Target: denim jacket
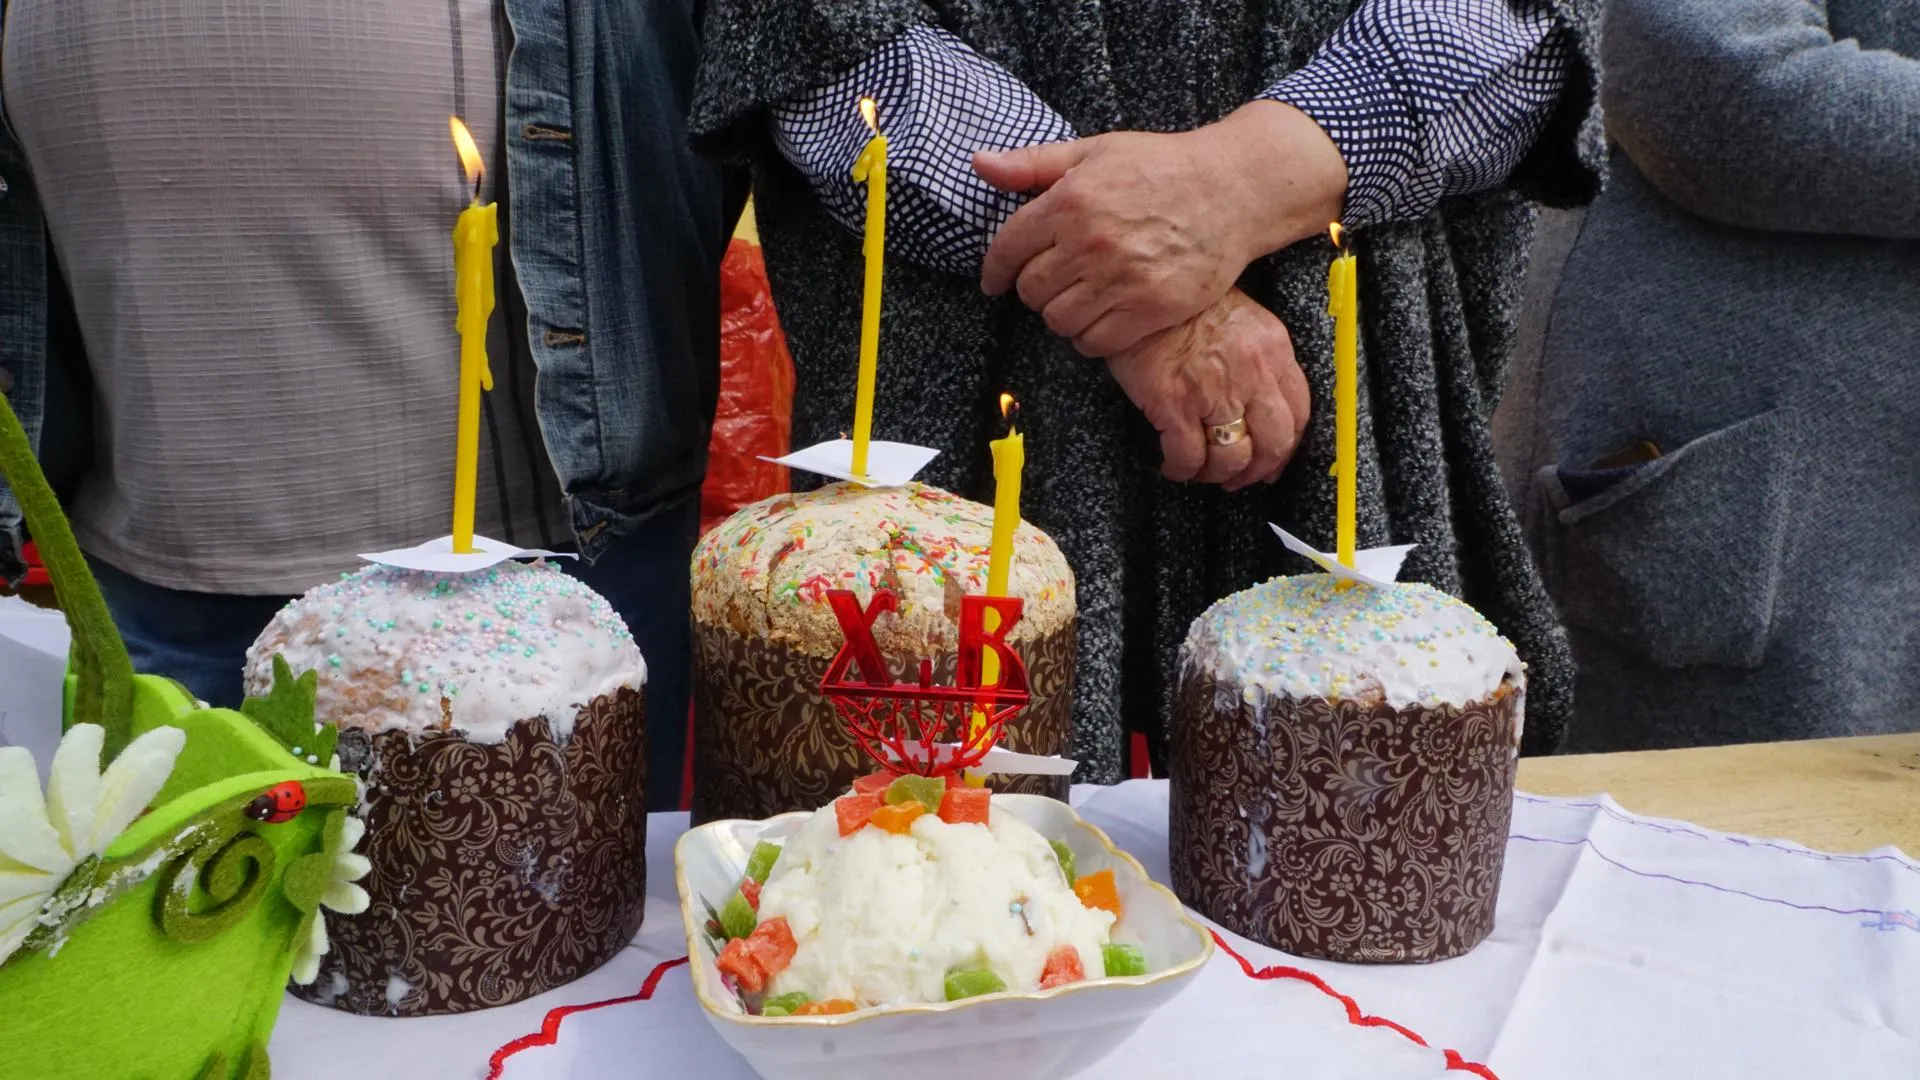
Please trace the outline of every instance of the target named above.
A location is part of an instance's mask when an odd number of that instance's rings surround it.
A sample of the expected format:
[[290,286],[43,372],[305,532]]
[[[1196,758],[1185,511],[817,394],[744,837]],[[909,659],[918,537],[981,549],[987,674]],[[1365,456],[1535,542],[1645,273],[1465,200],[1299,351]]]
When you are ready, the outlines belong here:
[[[536,410],[581,553],[590,560],[647,518],[699,496],[718,382],[719,266],[746,188],[690,152],[685,125],[699,53],[700,0],[503,0],[515,38],[505,88],[510,250],[525,303],[528,343],[537,368]],[[0,132],[0,384],[57,487],[69,488],[92,452],[86,359],[50,248],[36,191],[22,149],[8,131]],[[16,579],[22,570],[23,517],[10,492],[0,483],[0,579]]]

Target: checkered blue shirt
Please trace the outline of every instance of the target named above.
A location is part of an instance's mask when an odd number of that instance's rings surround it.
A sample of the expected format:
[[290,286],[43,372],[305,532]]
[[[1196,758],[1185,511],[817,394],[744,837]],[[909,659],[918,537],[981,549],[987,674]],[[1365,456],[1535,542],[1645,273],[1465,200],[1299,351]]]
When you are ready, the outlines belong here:
[[[1344,219],[1349,226],[1423,216],[1443,197],[1497,186],[1519,162],[1548,120],[1572,61],[1572,40],[1542,0],[1367,0],[1308,63],[1258,96],[1299,107],[1327,132],[1349,167]],[[962,274],[977,274],[990,238],[1028,198],[992,189],[971,169],[971,153],[1074,139],[1077,132],[1019,80],[942,29],[918,25],[874,52],[841,78],[774,108],[775,144],[806,175],[829,213],[858,233],[865,215],[865,187],[850,180],[853,162],[871,135],[855,108],[860,96],[874,96],[889,143],[889,251],[924,264]]]

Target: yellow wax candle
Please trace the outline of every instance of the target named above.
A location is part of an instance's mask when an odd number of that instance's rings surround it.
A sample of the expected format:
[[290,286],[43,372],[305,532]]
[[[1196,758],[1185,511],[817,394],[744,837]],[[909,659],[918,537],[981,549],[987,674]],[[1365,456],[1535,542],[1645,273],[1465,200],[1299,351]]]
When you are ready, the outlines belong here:
[[867,210],[864,234],[865,276],[854,421],[851,472],[855,477],[866,477],[875,389],[884,267],[888,143],[877,125],[877,106],[873,98],[862,98],[859,107],[863,119],[874,134],[856,160],[852,172],[853,181],[867,184]]
[[481,204],[477,188],[484,169],[479,152],[466,126],[456,117],[450,119],[451,131],[469,182],[476,190],[470,206],[461,212],[452,234],[456,267],[456,326],[460,339],[459,399],[456,446],[454,506],[452,531],[454,552],[473,553],[480,405],[480,394],[493,388],[486,346],[487,328],[495,302],[493,251],[498,242],[497,204]]
[[[990,442],[996,484],[987,587],[989,596],[1007,596],[1009,592],[1015,534],[1020,521],[1019,499],[1024,461],[1024,436],[1011,424],[1012,395],[1002,393],[1001,411],[1010,418],[1007,436]],[[998,685],[1000,674],[997,655],[988,649],[982,658],[982,685]],[[988,719],[981,710],[974,710],[969,734],[977,734]],[[990,632],[998,627],[998,614],[989,610],[985,617],[985,628]],[[965,781],[972,786],[983,786],[984,776],[970,772]]]
[[1329,270],[1329,311],[1334,323],[1336,458],[1334,469],[1337,482],[1336,555],[1342,566],[1354,566],[1357,464],[1357,258],[1343,245],[1340,225],[1334,224],[1330,231],[1339,252]]

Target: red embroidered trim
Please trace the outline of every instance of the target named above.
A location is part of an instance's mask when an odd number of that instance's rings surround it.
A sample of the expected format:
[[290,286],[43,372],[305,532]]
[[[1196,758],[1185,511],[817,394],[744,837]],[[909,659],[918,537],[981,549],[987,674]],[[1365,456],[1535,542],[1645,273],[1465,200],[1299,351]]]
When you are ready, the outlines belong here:
[[486,1080],[500,1080],[507,1059],[525,1049],[542,1046],[551,1046],[556,1042],[561,1022],[569,1015],[615,1005],[650,999],[664,976],[669,970],[689,962],[687,956],[658,964],[645,980],[637,994],[576,1005],[557,1007],[545,1014],[540,1031],[516,1038],[497,1049],[490,1057]]
[[[1336,990],[1318,976],[1308,971],[1294,967],[1274,966],[1258,969],[1232,947],[1215,931],[1213,937],[1218,947],[1237,962],[1247,977],[1263,981],[1285,979],[1303,982],[1344,1004],[1350,1024],[1362,1027],[1379,1027],[1391,1030],[1420,1046],[1432,1048],[1426,1039],[1410,1029],[1391,1020],[1363,1013],[1356,1000]],[[1447,1048],[1444,1052],[1447,1070],[1470,1073],[1485,1080],[1501,1080],[1485,1065],[1465,1060],[1456,1050]]]
[[[667,971],[689,962],[686,956],[656,965],[637,994],[577,1005],[557,1007],[546,1014],[539,1032],[524,1035],[501,1046],[490,1058],[486,1080],[500,1080],[507,1059],[527,1048],[554,1045],[563,1019],[573,1014],[651,998]],[[1431,1047],[1427,1040],[1409,1028],[1388,1019],[1364,1014],[1356,1000],[1337,991],[1317,975],[1299,968],[1276,966],[1257,969],[1216,932],[1212,935],[1218,947],[1237,962],[1247,977],[1264,981],[1285,979],[1303,982],[1343,1004],[1350,1023],[1356,1026],[1386,1028],[1423,1047]],[[1446,1049],[1444,1053],[1447,1070],[1469,1073],[1485,1080],[1501,1080],[1485,1065],[1465,1060],[1456,1050]]]

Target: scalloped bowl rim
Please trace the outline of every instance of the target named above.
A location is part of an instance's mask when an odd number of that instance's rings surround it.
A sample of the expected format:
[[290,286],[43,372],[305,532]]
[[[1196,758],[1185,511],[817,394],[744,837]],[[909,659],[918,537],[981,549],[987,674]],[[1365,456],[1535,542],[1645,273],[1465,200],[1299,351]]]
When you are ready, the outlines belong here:
[[[1193,956],[1163,969],[1136,976],[1100,977],[1039,991],[1003,991],[946,1002],[900,1004],[863,1008],[853,1013],[809,1016],[765,1017],[723,1008],[713,1001],[699,972],[694,972],[691,980],[696,998],[710,1018],[718,1018],[750,1028],[811,1028],[848,1027],[865,1021],[905,1015],[949,1013],[1003,1000],[1042,1001],[1098,990],[1146,988],[1194,974],[1212,959],[1215,949],[1213,934],[1201,924],[1167,886],[1152,879],[1137,859],[1114,843],[1105,831],[1083,818],[1073,806],[1047,797],[1010,793],[997,797],[1020,799],[1045,799],[1064,807],[1075,825],[1088,831],[1114,859],[1132,868],[1144,886],[1160,894],[1178,914],[1178,920],[1192,930],[1202,944]],[[696,834],[738,824],[765,826],[812,817],[813,811],[795,811],[763,819],[719,819],[688,829],[676,840],[674,852],[675,875],[689,957],[701,957],[701,921],[694,915],[692,890],[686,876],[683,849]]]

